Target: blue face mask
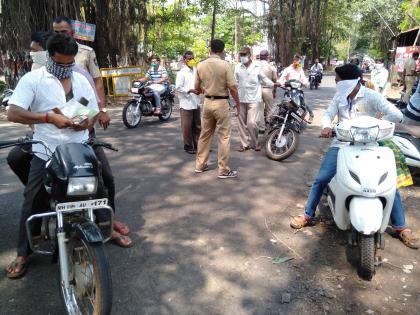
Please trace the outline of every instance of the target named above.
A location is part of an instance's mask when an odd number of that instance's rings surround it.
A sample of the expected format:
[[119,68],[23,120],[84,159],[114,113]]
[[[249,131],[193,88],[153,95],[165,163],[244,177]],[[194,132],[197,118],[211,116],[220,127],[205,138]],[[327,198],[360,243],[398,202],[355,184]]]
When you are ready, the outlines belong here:
[[56,62],[49,56],[47,57],[46,68],[47,72],[48,72],[53,75],[59,80],[64,79],[71,78],[72,74],[74,63],[66,65],[63,65]]

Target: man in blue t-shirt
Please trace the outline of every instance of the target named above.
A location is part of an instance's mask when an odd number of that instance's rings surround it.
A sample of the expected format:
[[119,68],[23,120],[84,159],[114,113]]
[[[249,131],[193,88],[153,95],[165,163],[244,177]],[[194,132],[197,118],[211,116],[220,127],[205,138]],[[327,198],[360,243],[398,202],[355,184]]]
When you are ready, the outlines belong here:
[[140,79],[141,82],[146,82],[150,80],[153,82],[149,87],[153,92],[154,96],[156,109],[154,113],[156,115],[162,114],[161,113],[160,95],[164,93],[167,88],[168,82],[168,75],[166,69],[160,65],[160,58],[156,55],[152,55],[150,58],[150,62],[151,66],[147,72],[146,71],[146,76]]

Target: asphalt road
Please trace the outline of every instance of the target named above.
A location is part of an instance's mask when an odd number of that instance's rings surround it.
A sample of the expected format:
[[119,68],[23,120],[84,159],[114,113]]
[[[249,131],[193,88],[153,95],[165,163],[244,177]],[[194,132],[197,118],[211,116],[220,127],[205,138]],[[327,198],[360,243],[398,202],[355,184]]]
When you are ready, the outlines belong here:
[[[178,109],[168,123],[162,123],[155,118],[146,118],[140,127],[132,130],[126,129],[121,120],[121,108],[110,109],[113,121],[109,130],[98,132],[99,137],[119,148],[119,152],[107,153],[114,171],[117,188],[117,218],[128,223],[136,246],[125,250],[110,244],[106,246],[113,277],[113,314],[364,314],[379,314],[418,313],[418,301],[420,297],[419,270],[419,252],[405,248],[398,240],[386,235],[387,246],[380,256],[388,261],[380,266],[372,283],[357,278],[353,252],[345,246],[346,235],[336,229],[325,213],[321,224],[295,232],[289,226],[289,216],[301,213],[312,181],[318,169],[323,153],[328,146],[328,141],[319,139],[319,121],[335,90],[333,76],[326,76],[319,90],[306,92],[306,100],[315,106],[315,123],[303,132],[298,150],[292,157],[281,163],[268,160],[262,152],[247,151],[243,154],[234,150],[240,146],[236,121],[233,131],[231,165],[239,171],[239,178],[232,180],[217,180],[217,147],[215,141],[210,163],[210,171],[202,174],[194,174],[194,157],[183,152]],[[0,270],[0,314],[63,314],[57,287],[57,265],[50,265],[50,257],[33,255],[26,277],[11,282]],[[22,198],[22,187],[8,168],[5,159],[7,150],[0,152],[0,266],[2,271],[14,257],[19,215]],[[402,189],[409,224],[415,230],[420,230],[419,207],[420,188]],[[12,139],[24,135],[25,127],[0,121],[1,139]],[[413,269],[407,273],[403,271],[403,265],[411,265]],[[286,256],[294,259],[282,263]]]

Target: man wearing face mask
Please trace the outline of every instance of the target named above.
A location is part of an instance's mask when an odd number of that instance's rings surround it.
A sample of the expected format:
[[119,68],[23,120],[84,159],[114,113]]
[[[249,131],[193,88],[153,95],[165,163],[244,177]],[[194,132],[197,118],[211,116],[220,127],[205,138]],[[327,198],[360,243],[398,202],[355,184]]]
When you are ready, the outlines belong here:
[[47,58],[45,48],[45,44],[50,34],[50,33],[46,32],[38,31],[40,32],[36,32],[31,35],[30,52],[30,56],[32,60],[32,65],[31,70],[35,70],[40,68],[46,64],[46,60]]
[[[34,140],[43,140],[53,153],[58,145],[65,143],[80,143],[88,139],[88,130],[94,123],[96,119],[87,119],[78,125],[71,119],[63,115],[55,113],[56,109],[64,109],[70,100],[84,98],[88,100],[88,107],[99,111],[95,94],[88,82],[82,75],[73,72],[74,58],[78,50],[76,42],[69,36],[61,34],[56,34],[49,38],[47,45],[49,55],[47,59],[46,66],[26,74],[19,82],[10,100],[8,115],[8,121],[24,124],[33,124],[35,129]],[[32,159],[27,183],[25,188],[24,199],[19,227],[17,257],[7,268],[7,277],[12,278],[17,278],[25,274],[27,267],[27,260],[30,250],[25,225],[26,219],[34,212],[33,205],[38,198],[47,198],[43,185],[43,175],[47,161],[46,150],[41,144],[34,144],[32,149],[35,154]]]
[[[347,64],[335,69],[337,86],[337,92],[322,119],[322,123],[323,129],[321,133],[321,137],[329,139],[332,135],[332,123],[337,115],[339,123],[353,118],[360,114],[367,115],[374,117],[377,112],[383,113],[383,119],[393,122],[401,122],[402,118],[402,113],[392,104],[387,101],[382,95],[375,91],[365,87],[360,82],[360,69],[355,65],[351,64]],[[306,226],[314,225],[315,212],[324,190],[336,173],[338,152],[340,148],[349,144],[334,139],[328,151],[325,156],[318,174],[312,186],[303,215],[299,215],[292,218],[290,224],[292,228],[299,229]],[[419,239],[406,227],[404,209],[399,192],[397,190],[392,208],[390,221],[393,228],[403,243],[410,248],[419,249]]]
[[161,113],[160,95],[163,94],[168,87],[168,82],[169,78],[166,69],[160,65],[160,59],[157,55],[153,55],[149,58],[151,66],[146,73],[146,76],[140,79],[139,81],[142,82],[152,81],[152,84],[148,87],[153,91],[156,109],[154,112],[155,115],[160,115]]
[[199,98],[195,93],[195,78],[196,72],[194,56],[193,52],[189,51],[186,51],[183,56],[184,65],[177,74],[176,81],[176,89],[178,96],[180,106],[181,124],[183,134],[184,146],[185,152],[192,154],[196,153],[198,141],[201,130],[201,120],[199,104]]
[[241,141],[241,146],[238,151],[243,152],[250,149],[257,151],[261,151],[261,146],[258,141],[258,124],[261,116],[264,116],[262,100],[262,82],[266,86],[273,88],[275,85],[264,73],[260,63],[251,61],[251,49],[248,47],[243,47],[239,53],[240,64],[236,65],[234,74],[238,85],[239,98],[241,105],[241,110],[238,118],[239,122],[240,137]]
[[389,74],[388,70],[384,67],[384,60],[383,58],[379,58],[375,60],[375,68],[372,70],[371,75],[371,80],[374,85],[376,91],[382,94],[382,95],[386,96],[386,87]]
[[[297,80],[301,82],[304,86],[308,87],[309,83],[309,82],[302,68],[301,62],[301,58],[299,55],[295,55],[292,64],[284,70],[279,80],[280,86],[284,86],[287,81],[292,80]],[[306,107],[309,114],[310,115],[309,122],[312,122],[314,115],[311,106],[308,104],[306,104]]]
[[412,53],[412,57],[407,60],[404,65],[403,78],[404,85],[405,89],[405,94],[403,98],[403,101],[408,104],[412,93],[412,90],[414,86],[417,76],[416,67],[417,67],[416,63],[418,58],[419,58],[419,52],[417,51]]

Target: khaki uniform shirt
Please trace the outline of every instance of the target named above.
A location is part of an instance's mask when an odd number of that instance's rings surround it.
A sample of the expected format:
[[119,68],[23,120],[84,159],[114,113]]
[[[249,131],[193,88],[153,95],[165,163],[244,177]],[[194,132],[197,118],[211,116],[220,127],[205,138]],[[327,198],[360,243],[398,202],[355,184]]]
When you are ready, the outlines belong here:
[[195,87],[200,86],[206,96],[229,96],[229,93],[228,89],[237,85],[236,81],[234,77],[233,72],[228,62],[223,60],[217,55],[211,54],[209,58],[199,63],[197,67],[197,73],[195,79]]
[[77,43],[78,47],[78,52],[76,56],[75,57],[75,63],[82,68],[89,72],[92,77],[92,78],[96,78],[100,77],[100,73],[96,57],[95,51],[91,47]]
[[[266,60],[261,60],[260,62],[262,69],[262,71],[268,79],[269,79],[273,82],[276,82],[277,78],[277,75],[276,68],[268,63]],[[264,84],[263,84],[263,88],[274,88]]]
[[410,58],[410,59],[406,61],[404,65],[405,79],[408,80],[412,80],[414,81],[416,77],[415,70],[416,72],[416,63],[414,59],[412,58]]

